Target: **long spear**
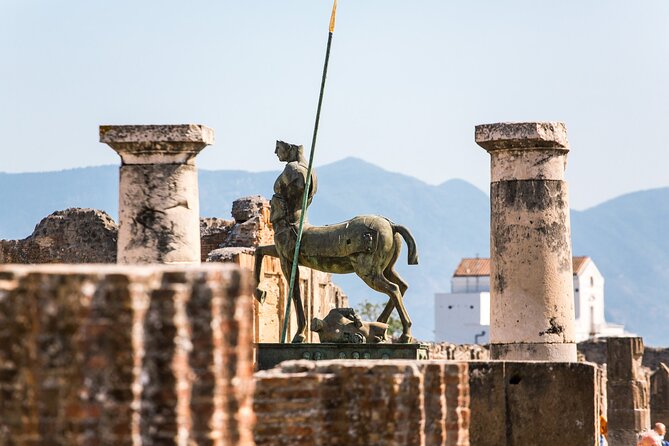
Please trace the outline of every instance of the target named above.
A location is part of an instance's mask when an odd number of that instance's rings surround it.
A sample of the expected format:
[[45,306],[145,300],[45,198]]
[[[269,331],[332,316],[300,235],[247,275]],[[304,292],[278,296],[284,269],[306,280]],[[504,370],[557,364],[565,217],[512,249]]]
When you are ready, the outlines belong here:
[[302,200],[302,209],[297,236],[292,265],[289,286],[289,290],[281,336],[281,343],[285,343],[290,314],[291,302],[295,285],[295,280],[298,264],[299,252],[308,198],[311,182],[311,175],[320,117],[322,103],[327,74],[331,46],[335,25],[335,21],[337,4],[337,0],[334,0],[332,12],[329,25],[329,29],[327,45],[324,65],[317,109],[310,152],[306,182]]

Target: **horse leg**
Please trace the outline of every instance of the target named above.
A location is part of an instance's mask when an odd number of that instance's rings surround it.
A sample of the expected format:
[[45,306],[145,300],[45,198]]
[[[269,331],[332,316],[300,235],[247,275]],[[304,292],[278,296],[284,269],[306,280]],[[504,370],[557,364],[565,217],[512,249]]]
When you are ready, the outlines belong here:
[[[384,271],[384,276],[390,281],[398,285],[400,292],[403,297],[409,285],[401,279],[394,270],[393,268],[400,255],[401,249],[401,236],[397,232],[394,236],[393,254],[388,265]],[[394,306],[392,299],[389,300],[384,309],[377,319],[378,322],[386,323],[392,313]]]
[[[404,297],[405,293],[408,288],[408,284],[399,276],[392,266],[389,266],[384,272],[384,277],[399,287],[401,296]],[[381,314],[376,321],[380,322],[387,323],[388,320],[394,308],[392,301],[389,301]]]
[[275,257],[279,257],[275,245],[256,246],[254,257],[254,277],[256,285],[256,289],[254,294],[256,299],[261,303],[264,303],[267,295],[266,291],[259,288],[263,257],[266,256]]
[[411,343],[413,339],[411,335],[411,327],[412,323],[402,301],[402,296],[400,292],[400,287],[396,284],[390,281],[381,274],[377,273],[369,276],[360,276],[366,284],[377,291],[382,292],[388,295],[391,301],[398,310],[399,315],[403,328],[403,332],[400,338],[400,343]]
[[[293,302],[295,308],[298,326],[297,328],[297,332],[291,342],[294,343],[303,343],[306,339],[306,319],[301,297],[299,273],[299,266],[296,270],[295,278],[292,296],[290,296]],[[281,259],[281,263],[283,274],[289,284],[292,267],[292,262],[285,259]]]

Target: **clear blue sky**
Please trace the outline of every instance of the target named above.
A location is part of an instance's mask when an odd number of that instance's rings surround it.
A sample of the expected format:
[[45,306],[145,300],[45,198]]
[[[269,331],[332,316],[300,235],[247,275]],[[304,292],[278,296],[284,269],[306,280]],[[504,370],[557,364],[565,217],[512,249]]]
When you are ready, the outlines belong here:
[[[669,1],[558,0],[552,1],[340,0],[337,24],[316,159],[317,166],[351,155],[434,184],[460,177],[487,191],[489,178],[489,156],[473,142],[473,125],[498,121],[561,120],[567,123],[572,150],[568,168],[572,206],[581,209],[629,191],[669,185],[669,17]],[[0,171],[15,172],[52,170],[120,162],[113,150],[97,142],[99,124],[202,123],[215,128],[217,143],[200,154],[197,165],[206,169],[268,170],[281,168],[273,153],[274,139],[309,144],[312,128],[332,0],[198,1],[0,0]]]

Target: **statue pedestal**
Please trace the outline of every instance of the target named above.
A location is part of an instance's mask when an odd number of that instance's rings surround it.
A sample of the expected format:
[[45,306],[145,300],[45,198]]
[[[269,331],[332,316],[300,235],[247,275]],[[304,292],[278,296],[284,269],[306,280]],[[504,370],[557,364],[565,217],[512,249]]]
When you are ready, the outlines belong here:
[[256,348],[256,370],[263,370],[271,369],[283,361],[304,359],[309,360],[360,359],[398,359],[421,360],[429,359],[427,346],[423,344],[345,344],[325,343],[304,343],[300,344],[284,343],[257,343]]

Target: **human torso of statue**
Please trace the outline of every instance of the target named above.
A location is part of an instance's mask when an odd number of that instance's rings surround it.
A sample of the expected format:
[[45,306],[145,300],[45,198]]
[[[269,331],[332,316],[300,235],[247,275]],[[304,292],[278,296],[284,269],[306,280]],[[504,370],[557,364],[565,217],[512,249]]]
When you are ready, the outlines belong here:
[[[270,220],[275,227],[275,231],[284,226],[299,225],[299,221],[302,213],[302,202],[307,175],[307,167],[305,163],[298,161],[288,162],[283,171],[276,180],[274,184],[274,194],[271,200]],[[317,188],[317,180],[315,172],[312,170],[310,189],[307,202],[307,206],[311,203],[312,199],[316,192]]]

